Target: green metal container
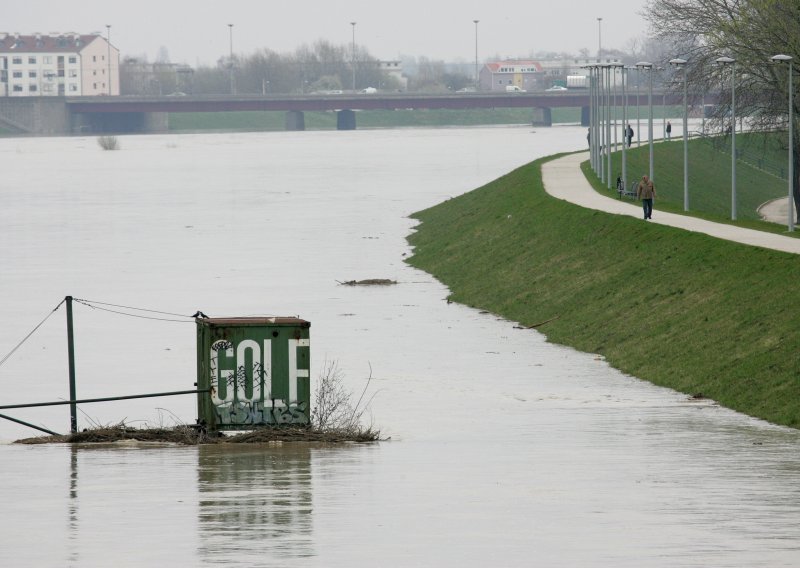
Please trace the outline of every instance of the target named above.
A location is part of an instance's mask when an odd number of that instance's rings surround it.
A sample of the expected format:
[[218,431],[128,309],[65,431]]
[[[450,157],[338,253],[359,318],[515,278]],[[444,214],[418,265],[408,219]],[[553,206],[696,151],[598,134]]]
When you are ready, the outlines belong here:
[[306,425],[310,423],[310,357],[309,322],[298,318],[286,317],[250,317],[246,318],[196,318],[197,330],[197,354],[198,388],[211,391],[198,394],[198,421],[210,430],[250,430],[260,426],[293,425]]

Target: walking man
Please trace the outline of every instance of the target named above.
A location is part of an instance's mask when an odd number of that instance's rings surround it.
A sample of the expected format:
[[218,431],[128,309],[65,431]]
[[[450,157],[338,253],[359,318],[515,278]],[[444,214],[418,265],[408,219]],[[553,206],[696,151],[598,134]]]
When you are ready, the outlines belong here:
[[637,199],[641,199],[642,203],[645,220],[652,219],[653,200],[656,194],[656,192],[653,181],[649,179],[648,175],[643,175],[642,179],[639,183],[637,189]]
[[667,121],[666,128],[666,136],[668,141],[671,140],[671,133],[672,129],[671,122],[669,121]]

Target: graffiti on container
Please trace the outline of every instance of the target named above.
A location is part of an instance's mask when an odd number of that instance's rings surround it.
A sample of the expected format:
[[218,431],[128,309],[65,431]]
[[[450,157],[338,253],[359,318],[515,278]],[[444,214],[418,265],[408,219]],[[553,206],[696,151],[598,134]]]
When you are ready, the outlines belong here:
[[[296,369],[290,373],[289,400],[272,397],[271,354],[271,344],[269,340],[265,340],[263,352],[266,366],[260,362],[262,352],[258,343],[251,340],[241,341],[236,348],[230,341],[221,340],[211,344],[210,375],[211,398],[218,423],[227,425],[304,424],[308,422],[309,411],[308,402],[297,400],[297,377],[308,377],[308,370]],[[220,369],[220,354],[230,360],[235,357],[237,362],[245,361],[247,354],[253,362],[249,365],[241,364],[232,369]],[[307,340],[290,340],[289,345],[290,350],[300,346],[308,346]]]

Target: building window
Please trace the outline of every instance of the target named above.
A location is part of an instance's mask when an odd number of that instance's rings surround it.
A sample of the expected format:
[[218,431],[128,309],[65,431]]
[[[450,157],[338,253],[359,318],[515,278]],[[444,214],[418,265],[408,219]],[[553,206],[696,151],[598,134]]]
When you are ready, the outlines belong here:
[[70,56],[68,61],[69,61],[70,64],[76,64],[77,62],[77,58],[74,56]]
[[38,89],[36,84],[30,84],[29,87],[29,91],[32,92],[37,92]]
[[33,70],[34,71],[29,71],[28,75],[30,79],[31,78],[36,78],[37,76],[37,71]]
[[52,92],[52,85],[48,84],[44,84],[42,90],[45,92]]
[[36,64],[36,57],[34,56],[29,56],[28,59],[28,63],[31,64]]
[[93,62],[96,62],[97,60],[96,55],[91,56],[93,57]]
[[77,92],[78,89],[77,84],[70,84],[69,86],[69,90],[72,92]]
[[93,70],[93,76],[96,76],[97,74],[96,70]]
[[43,63],[46,64],[52,64],[52,56],[43,56]]
[[69,77],[74,78],[78,77],[78,73],[76,69],[70,69],[69,72]]
[[93,89],[97,90],[97,83],[93,83]]
[[23,90],[21,85],[13,85],[13,91],[16,92],[22,92],[22,90]]
[[20,57],[13,57],[12,60],[12,64],[16,64],[17,65],[22,64],[22,58]]
[[15,71],[12,73],[12,77],[15,78],[22,78],[22,72],[20,71]]

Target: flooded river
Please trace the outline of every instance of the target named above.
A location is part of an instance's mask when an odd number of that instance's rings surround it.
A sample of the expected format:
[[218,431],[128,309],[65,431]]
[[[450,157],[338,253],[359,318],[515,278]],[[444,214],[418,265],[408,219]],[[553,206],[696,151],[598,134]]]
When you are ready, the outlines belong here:
[[[349,389],[359,393],[371,374],[369,419],[389,440],[376,444],[343,446],[291,444],[251,447],[166,447],[137,444],[79,447],[0,445],[3,510],[0,545],[6,566],[432,566],[786,567],[800,564],[800,434],[659,388],[611,369],[601,358],[547,343],[544,336],[488,314],[444,301],[449,291],[428,275],[404,265],[412,212],[473,189],[537,157],[585,146],[585,128],[494,128],[120,137],[121,150],[104,153],[92,138],[1,139],[0,279],[0,357],[4,356],[68,294],[91,302],[75,306],[77,396],[86,398],[191,389],[195,380],[196,339],[191,315],[198,309],[211,316],[297,315],[311,322],[312,383],[326,361],[336,361]],[[0,404],[68,399],[65,315],[62,306],[0,368]],[[166,425],[195,422],[196,404],[191,396],[81,405],[80,428],[101,424]],[[69,412],[64,406],[2,412],[58,432],[69,429]],[[0,439],[8,442],[37,432],[0,420]],[[399,284],[385,287],[341,287],[340,281],[388,277]]]

